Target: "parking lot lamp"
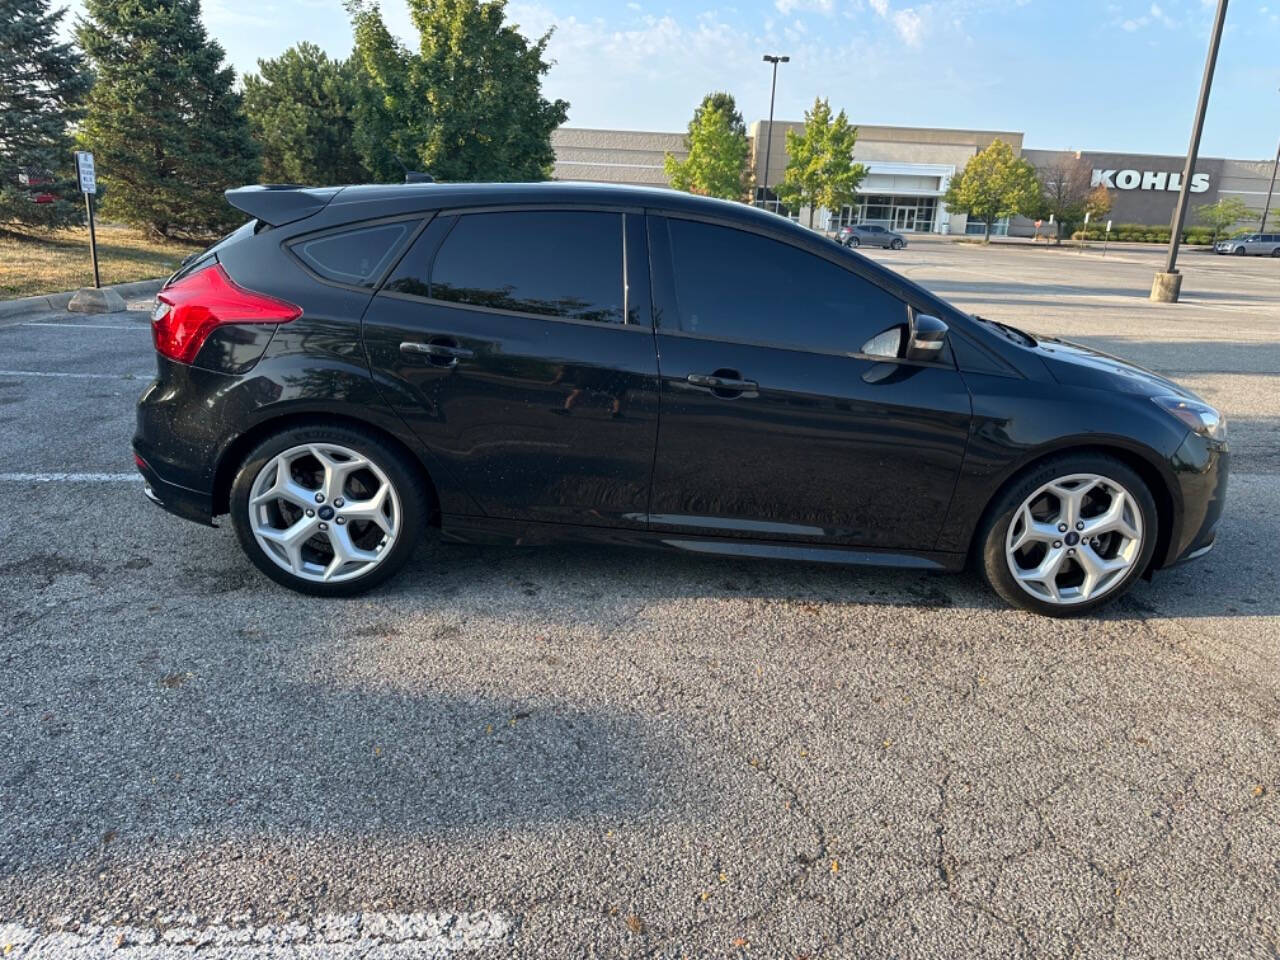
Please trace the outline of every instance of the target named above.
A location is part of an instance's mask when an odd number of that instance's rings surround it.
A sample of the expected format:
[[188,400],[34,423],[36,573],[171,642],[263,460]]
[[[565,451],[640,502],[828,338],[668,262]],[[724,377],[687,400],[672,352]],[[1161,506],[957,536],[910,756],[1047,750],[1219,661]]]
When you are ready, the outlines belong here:
[[772,66],[772,76],[769,114],[766,137],[766,153],[761,194],[763,203],[767,203],[769,168],[771,150],[773,117],[776,88],[777,68],[779,63],[789,62],[790,56],[766,55],[762,58],[764,62],[770,62]]
[[1178,199],[1173,219],[1166,270],[1155,275],[1150,295],[1151,300],[1162,302],[1177,302],[1180,291],[1181,277],[1176,268],[1177,254],[1186,217],[1191,183],[1198,154],[1205,116],[1229,0],[1218,0],[1217,8],[1187,155]]
[[1260,224],[1260,230],[1266,231],[1266,222],[1270,209],[1277,173],[1280,168],[1280,143],[1278,143],[1275,161],[1273,163],[1273,170],[1269,182],[1267,196]]

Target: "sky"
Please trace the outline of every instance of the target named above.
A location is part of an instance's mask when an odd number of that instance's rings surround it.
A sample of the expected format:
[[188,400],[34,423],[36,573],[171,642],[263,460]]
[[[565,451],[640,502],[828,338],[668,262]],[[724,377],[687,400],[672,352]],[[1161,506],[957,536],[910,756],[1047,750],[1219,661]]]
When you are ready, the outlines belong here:
[[[856,123],[1022,131],[1027,148],[1185,154],[1214,12],[1215,0],[733,0],[720,4],[703,0],[508,0],[508,19],[533,38],[553,28],[544,94],[569,100],[568,126],[681,131],[704,93],[721,88],[733,93],[748,124],[769,114],[770,70],[760,57],[767,52],[792,57],[778,69],[776,119],[799,119],[818,95]],[[1270,160],[1280,137],[1280,0],[1233,0],[1229,9],[1201,151],[1201,155]],[[313,41],[334,56],[347,56],[352,46],[350,25],[340,0],[203,0],[205,24],[240,74],[302,39]],[[381,0],[384,16],[392,32],[416,47],[406,0]]]

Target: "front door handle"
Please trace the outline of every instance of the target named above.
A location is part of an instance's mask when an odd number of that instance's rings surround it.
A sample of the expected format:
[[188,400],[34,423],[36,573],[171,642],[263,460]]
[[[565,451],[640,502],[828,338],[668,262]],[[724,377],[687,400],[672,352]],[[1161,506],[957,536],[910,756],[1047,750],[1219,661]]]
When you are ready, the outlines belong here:
[[758,396],[758,383],[741,377],[737,371],[727,370],[718,370],[712,374],[689,374],[686,379],[692,385],[708,389],[716,396],[727,399],[740,396],[753,397]]
[[400,344],[401,352],[411,354],[425,354],[433,364],[444,366],[453,366],[461,359],[470,359],[475,355],[472,350],[460,347],[455,342],[441,338],[427,342],[407,341]]

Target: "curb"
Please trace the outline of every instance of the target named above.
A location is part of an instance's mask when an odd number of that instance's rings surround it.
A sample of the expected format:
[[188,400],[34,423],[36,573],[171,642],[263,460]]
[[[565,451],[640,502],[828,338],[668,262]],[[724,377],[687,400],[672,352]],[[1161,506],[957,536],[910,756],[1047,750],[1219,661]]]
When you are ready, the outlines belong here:
[[[60,293],[22,298],[0,302],[0,321],[34,313],[60,311],[65,311],[70,301],[77,291],[69,291]],[[126,300],[134,298],[152,295],[160,289],[163,279],[152,279],[108,286],[103,288],[117,293]]]

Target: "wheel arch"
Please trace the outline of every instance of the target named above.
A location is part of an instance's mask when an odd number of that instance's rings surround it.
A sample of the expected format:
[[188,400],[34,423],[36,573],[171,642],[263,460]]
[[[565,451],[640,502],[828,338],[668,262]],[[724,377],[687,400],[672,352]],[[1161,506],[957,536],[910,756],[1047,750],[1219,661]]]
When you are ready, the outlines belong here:
[[344,426],[373,434],[380,440],[403,455],[407,461],[415,467],[424,482],[429,502],[428,524],[438,526],[440,522],[440,498],[435,482],[426,466],[415,452],[392,433],[369,421],[347,415],[296,411],[284,413],[259,422],[235,438],[222,453],[216,465],[212,495],[213,512],[215,516],[229,512],[230,492],[236,473],[250,451],[267,437],[285,430],[306,426],[332,427]]
[[1160,567],[1166,556],[1181,515],[1181,507],[1175,495],[1176,485],[1161,471],[1154,454],[1148,455],[1122,444],[1091,440],[1087,442],[1068,443],[1038,452],[1014,466],[993,489],[970,535],[967,556],[972,560],[982,548],[979,541],[990,513],[1005,492],[1025,474],[1047,461],[1058,457],[1083,454],[1100,454],[1118,460],[1137,473],[1150,491],[1157,509],[1157,538],[1145,576]]

